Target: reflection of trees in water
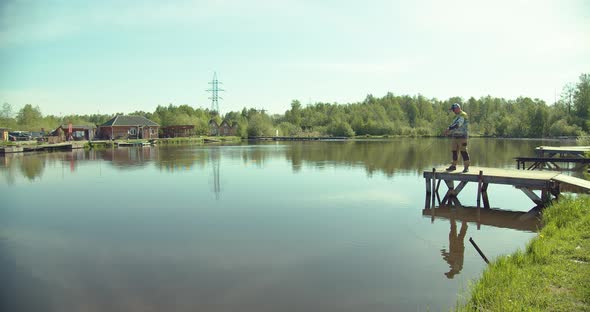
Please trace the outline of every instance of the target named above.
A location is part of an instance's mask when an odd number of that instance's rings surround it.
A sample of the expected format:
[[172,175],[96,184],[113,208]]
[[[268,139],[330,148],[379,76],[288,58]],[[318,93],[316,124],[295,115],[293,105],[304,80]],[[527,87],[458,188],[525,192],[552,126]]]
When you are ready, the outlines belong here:
[[[393,140],[373,141],[326,142],[322,143],[312,142],[294,142],[286,152],[288,158],[291,162],[294,170],[299,170],[304,163],[314,166],[323,166],[328,162],[338,165],[353,166],[363,166],[369,175],[378,172],[382,172],[391,177],[400,171],[409,171],[420,172],[426,168],[431,168],[450,162],[451,158],[450,145],[450,139],[440,138],[419,139],[411,138],[391,139]],[[525,140],[520,141],[496,139],[469,139],[472,164],[482,166],[498,166],[515,165],[514,157],[534,154],[534,147],[539,145],[541,141]]]
[[109,162],[118,169],[134,169],[146,166],[153,161],[159,159],[159,151],[158,147],[148,146],[144,147],[123,147],[106,149],[103,153],[103,159]]
[[188,170],[196,166],[199,168],[204,168],[208,162],[208,149],[193,149],[184,146],[178,147],[174,146],[170,147],[164,146],[166,147],[160,147],[159,152],[159,157],[155,160],[157,167],[161,170],[171,171]]
[[31,180],[41,177],[46,167],[58,163],[68,163],[70,170],[74,171],[80,161],[92,159],[96,159],[96,152],[82,149],[71,150],[73,151],[61,152],[37,152],[25,153],[7,154],[0,158],[1,165],[0,169],[8,184],[14,184],[19,173],[24,177]]
[[265,160],[270,157],[277,156],[277,151],[269,149],[261,148],[263,149],[254,148],[254,149],[251,148],[247,149],[243,149],[239,156],[243,160],[244,165],[249,166],[263,167]]
[[33,154],[25,156],[22,154],[9,154],[0,158],[3,165],[0,169],[7,183],[11,185],[15,183],[18,172],[31,181],[36,179],[37,177],[41,177],[46,164],[46,158],[41,155],[43,154]]
[[[245,165],[263,167],[267,158],[286,158],[291,164],[293,172],[300,170],[305,166],[321,168],[327,165],[354,167],[363,167],[370,176],[379,171],[390,177],[407,172],[420,173],[425,169],[445,165],[451,161],[450,140],[445,138],[398,138],[387,140],[374,141],[316,142],[275,142],[250,145],[182,146],[129,147],[113,148],[99,151],[77,150],[70,152],[23,154],[16,159],[26,159],[21,167],[21,173],[29,179],[39,177],[42,173],[44,166],[54,161],[70,161],[70,166],[74,169],[77,161],[103,159],[111,163],[117,169],[141,168],[153,162],[160,169],[169,171],[186,170],[195,167],[204,168],[211,163],[210,153],[214,149],[218,150],[221,167],[224,159],[241,159]],[[473,165],[493,167],[516,167],[513,157],[534,155],[534,148],[544,143],[540,140],[474,139],[468,140]],[[14,182],[13,164],[7,164],[4,168],[0,167],[9,183]],[[554,145],[559,143],[549,142]]]
[[20,167],[22,174],[30,180],[34,180],[36,177],[40,177],[42,173],[45,166],[45,160],[37,155],[34,155],[21,158],[21,163]]
[[461,227],[459,233],[457,233],[457,227],[455,218],[451,218],[450,221],[449,244],[449,250],[443,249],[441,250],[441,254],[444,260],[448,263],[450,268],[449,272],[444,273],[448,277],[446,278],[452,279],[454,275],[459,274],[463,267],[464,257],[464,241],[466,234],[468,226],[466,221],[461,221]]

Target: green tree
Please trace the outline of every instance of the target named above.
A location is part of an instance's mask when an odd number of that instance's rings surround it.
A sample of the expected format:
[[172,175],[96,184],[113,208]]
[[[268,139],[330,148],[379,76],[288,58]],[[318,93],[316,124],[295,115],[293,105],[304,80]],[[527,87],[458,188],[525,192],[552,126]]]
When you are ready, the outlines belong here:
[[565,104],[564,105],[566,109],[567,115],[572,114],[572,107],[574,107],[574,96],[576,89],[574,84],[572,83],[567,83],[563,88],[561,95],[561,102]]
[[355,135],[355,133],[351,127],[347,122],[343,121],[337,121],[328,126],[327,130],[328,134],[335,136],[347,137],[351,137]]
[[574,102],[573,102],[578,120],[580,120],[579,124],[586,131],[590,129],[590,74],[583,74],[579,76],[579,81],[576,87],[574,95]]
[[249,114],[248,124],[248,128],[247,132],[249,137],[262,136],[269,136],[273,135],[273,128],[274,128],[270,119],[267,114],[261,113],[256,113],[252,114]]
[[301,108],[301,103],[297,100],[293,100],[291,103],[291,110],[286,111],[285,114],[285,120],[290,123],[297,126],[301,126],[302,115]]
[[4,102],[2,106],[2,108],[0,112],[0,118],[8,119],[12,118],[13,114],[12,106],[9,103],[5,102]]
[[408,121],[411,127],[413,127],[416,125],[416,121],[418,117],[418,110],[414,103],[410,102],[407,106],[406,109],[406,113]]
[[40,110],[38,106],[33,107],[31,104],[27,104],[17,113],[17,121],[18,125],[26,128],[35,126],[40,122],[43,117]]

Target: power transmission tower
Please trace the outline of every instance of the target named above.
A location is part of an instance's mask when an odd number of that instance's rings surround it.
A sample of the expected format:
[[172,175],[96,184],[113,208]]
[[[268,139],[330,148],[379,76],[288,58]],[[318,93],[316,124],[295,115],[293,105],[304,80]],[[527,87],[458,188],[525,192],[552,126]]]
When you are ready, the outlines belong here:
[[211,97],[208,98],[211,99],[211,110],[215,112],[220,116],[218,100],[223,98],[219,97],[219,92],[225,91],[226,90],[222,89],[219,88],[219,84],[223,84],[222,83],[218,81],[217,76],[215,71],[214,74],[212,81],[208,83],[211,85],[211,88],[206,90],[207,92],[211,92]]

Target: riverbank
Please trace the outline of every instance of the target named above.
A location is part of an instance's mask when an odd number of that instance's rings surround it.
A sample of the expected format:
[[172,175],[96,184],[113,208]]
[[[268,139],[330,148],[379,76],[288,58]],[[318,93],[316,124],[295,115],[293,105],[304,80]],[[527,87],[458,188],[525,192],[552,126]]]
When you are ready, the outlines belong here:
[[80,141],[75,141],[56,143],[51,144],[41,141],[16,141],[18,142],[6,141],[0,142],[0,153],[6,149],[11,149],[10,152],[14,149],[19,152],[34,150],[42,151],[46,149],[49,150],[59,149],[61,147],[68,147],[64,149],[77,148],[86,148],[97,149],[116,146],[156,144],[193,144],[216,143],[237,143],[242,141],[241,137],[231,136],[226,136],[222,137],[214,136],[201,136],[197,137],[162,138],[147,140],[142,139],[134,140],[102,140]]
[[590,311],[590,196],[581,196],[576,199],[564,198],[558,203],[546,209],[543,214],[543,227],[538,236],[527,244],[525,251],[518,251],[514,254],[501,257],[492,262],[479,279],[470,289],[470,299],[456,310],[463,311]]
[[237,143],[242,141],[241,137],[233,136],[201,136],[197,137],[188,137],[166,138],[161,138],[157,139],[158,144],[192,144],[213,143],[230,143],[234,142]]

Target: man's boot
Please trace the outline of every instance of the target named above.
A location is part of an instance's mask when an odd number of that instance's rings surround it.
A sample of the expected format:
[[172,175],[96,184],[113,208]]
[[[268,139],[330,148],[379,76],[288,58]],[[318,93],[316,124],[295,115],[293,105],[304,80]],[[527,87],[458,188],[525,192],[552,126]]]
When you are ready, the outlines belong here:
[[464,170],[461,172],[465,173],[469,172],[469,169],[470,161],[464,161]]

